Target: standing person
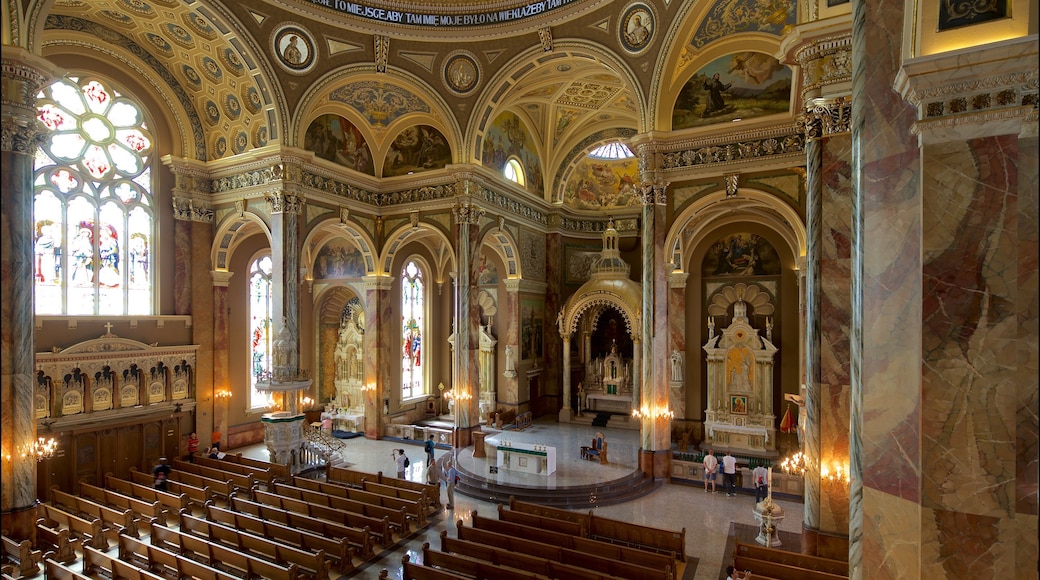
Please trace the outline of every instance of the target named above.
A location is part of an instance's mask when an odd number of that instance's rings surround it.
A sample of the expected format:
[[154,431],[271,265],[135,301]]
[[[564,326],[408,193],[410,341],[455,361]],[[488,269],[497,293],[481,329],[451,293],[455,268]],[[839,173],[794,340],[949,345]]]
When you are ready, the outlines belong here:
[[768,493],[768,472],[767,468],[760,464],[753,470],[753,479],[755,487],[755,502],[756,504],[766,498]]
[[728,498],[735,496],[736,459],[735,459],[728,450],[722,460],[724,479]]
[[716,482],[719,464],[718,459],[714,456],[713,451],[709,449],[703,460],[704,469],[705,471],[704,490],[706,494],[708,491],[709,481],[711,486],[711,493],[717,493]]
[[194,458],[198,451],[200,442],[196,432],[192,432],[188,438],[187,447],[187,457],[186,457],[188,461],[194,463]]
[[434,465],[435,461],[435,439],[434,435],[429,435],[428,439],[424,445],[424,450],[426,454],[427,464],[428,469]]
[[397,477],[400,479],[405,479],[406,468],[410,465],[410,461],[405,454],[405,449],[397,449],[392,451],[391,455],[395,462],[397,470]]
[[454,464],[452,458],[449,456],[445,459],[443,471],[447,489],[447,502],[446,507],[449,509],[453,509],[454,503],[454,490],[459,478],[459,473]]
[[166,457],[160,457],[159,462],[153,469],[154,482],[153,486],[156,490],[167,491],[167,486],[168,476],[173,468],[169,465]]

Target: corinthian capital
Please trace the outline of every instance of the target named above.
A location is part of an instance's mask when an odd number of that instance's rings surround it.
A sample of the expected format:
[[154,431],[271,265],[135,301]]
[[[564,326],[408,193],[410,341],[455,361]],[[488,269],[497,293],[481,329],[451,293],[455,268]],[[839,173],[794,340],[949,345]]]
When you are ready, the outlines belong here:
[[474,225],[479,223],[479,218],[485,214],[485,209],[467,202],[460,202],[452,208],[452,213],[456,224]]

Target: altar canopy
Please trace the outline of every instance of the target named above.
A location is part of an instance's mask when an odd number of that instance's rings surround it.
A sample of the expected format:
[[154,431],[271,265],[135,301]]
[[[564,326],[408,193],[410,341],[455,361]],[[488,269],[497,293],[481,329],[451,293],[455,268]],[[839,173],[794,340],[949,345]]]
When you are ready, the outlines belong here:
[[746,450],[752,452],[768,452],[776,450],[776,433],[773,403],[773,364],[777,349],[768,338],[759,336],[759,331],[750,325],[745,301],[739,300],[733,304],[733,322],[718,335],[714,335],[714,317],[708,320],[709,339],[703,348],[707,354],[707,402],[705,428],[707,444],[733,450]]

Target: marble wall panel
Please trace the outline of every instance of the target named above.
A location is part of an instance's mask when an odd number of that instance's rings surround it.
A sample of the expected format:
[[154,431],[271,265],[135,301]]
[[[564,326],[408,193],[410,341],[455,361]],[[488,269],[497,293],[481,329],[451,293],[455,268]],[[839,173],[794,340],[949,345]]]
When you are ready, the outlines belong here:
[[515,374],[511,377],[503,375],[506,369],[504,367],[497,378],[498,389],[497,398],[500,403],[518,404],[519,398],[519,376],[515,370],[519,365],[520,348],[519,343],[519,293],[515,291],[506,291],[499,294],[503,299],[500,304],[498,315],[498,322],[504,330],[499,342],[500,347],[504,350],[508,345],[512,351],[512,360]]
[[922,399],[926,412],[922,416],[922,444],[923,506],[997,517],[1010,515],[1014,509],[1015,445],[1015,386],[1017,353],[1013,346],[1018,334],[1016,299],[1018,265],[1015,229],[1017,218],[1017,136],[1008,136],[926,146],[923,176],[924,261]]
[[[195,256],[195,248],[193,248],[192,239],[193,222],[184,220],[174,220],[174,251],[173,270],[174,314],[181,315],[188,315],[192,313],[191,304],[192,282],[190,267]],[[205,261],[208,262],[208,254]]]
[[1017,294],[1016,313],[1018,320],[1016,375],[1016,475],[1015,512],[1032,516],[1031,554],[1034,562],[1037,558],[1036,517],[1038,513],[1038,482],[1040,455],[1038,440],[1038,417],[1037,410],[1040,406],[1037,381],[1040,371],[1038,364],[1038,330],[1040,326],[1039,300],[1040,286],[1038,259],[1040,215],[1037,193],[1040,189],[1038,150],[1038,139],[1035,137],[1019,141],[1017,220]]
[[[563,372],[563,366],[559,356],[552,353],[563,353],[562,338],[554,323],[557,315],[562,309],[564,301],[562,284],[564,273],[562,235],[553,233],[545,236],[545,260],[543,261],[547,283],[545,308],[544,341],[544,364],[546,371],[540,375],[539,384],[542,395],[561,393],[562,388],[561,379]],[[550,409],[543,408],[544,411],[558,412],[558,408]],[[561,407],[565,403],[557,398]],[[532,277],[537,280],[541,273]]]

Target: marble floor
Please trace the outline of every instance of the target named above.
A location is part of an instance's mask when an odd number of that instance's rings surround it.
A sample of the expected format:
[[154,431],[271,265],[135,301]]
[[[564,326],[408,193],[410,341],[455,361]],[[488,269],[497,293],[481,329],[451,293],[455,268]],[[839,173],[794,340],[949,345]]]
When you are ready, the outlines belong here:
[[[726,546],[756,523],[753,514],[754,501],[752,494],[729,497],[724,493],[706,494],[700,485],[665,484],[637,499],[619,504],[595,507],[597,515],[639,524],[677,530],[686,527],[686,551],[690,562],[684,580],[725,580]],[[522,434],[525,441],[556,446],[560,453],[557,473],[549,478],[527,474],[499,474],[511,483],[522,484],[536,477],[551,485],[576,485],[606,478],[614,479],[636,468],[638,432],[630,430],[556,424],[555,420],[542,418],[525,432],[515,433],[507,430],[505,437],[517,442]],[[439,548],[439,533],[444,529],[454,538],[458,519],[468,523],[472,511],[494,517],[498,505],[456,493],[454,509],[431,517],[429,525],[344,578],[376,578],[382,569],[387,568],[391,579],[401,579],[401,557],[408,552],[413,561],[421,561],[421,545],[428,541],[433,548]],[[409,480],[424,481],[427,465],[422,446],[399,441],[356,439],[344,440],[343,456],[351,469],[373,472],[396,473],[390,451],[403,447],[412,462],[405,475]],[[803,503],[781,499],[776,502],[784,509],[786,516],[779,526],[782,540],[790,544],[800,537]],[[602,431],[608,440],[610,464],[604,465],[579,459],[578,454],[581,445],[587,445],[595,431]],[[459,454],[460,466],[474,473],[487,473],[487,459],[473,459],[472,448]],[[263,444],[231,450],[264,460],[269,459]],[[441,461],[451,450],[436,449],[437,461]],[[784,545],[784,549],[798,550],[798,546]],[[441,502],[445,501],[444,487]]]

